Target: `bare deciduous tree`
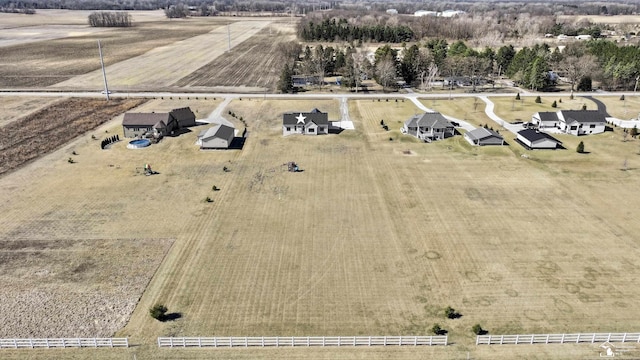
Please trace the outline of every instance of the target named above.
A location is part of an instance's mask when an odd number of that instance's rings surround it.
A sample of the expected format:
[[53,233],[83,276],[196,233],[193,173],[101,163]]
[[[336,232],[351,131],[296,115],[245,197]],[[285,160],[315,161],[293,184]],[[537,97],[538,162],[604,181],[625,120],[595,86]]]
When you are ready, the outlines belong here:
[[397,75],[396,61],[388,54],[380,60],[376,65],[376,73],[378,81],[383,87],[383,91],[394,81]]

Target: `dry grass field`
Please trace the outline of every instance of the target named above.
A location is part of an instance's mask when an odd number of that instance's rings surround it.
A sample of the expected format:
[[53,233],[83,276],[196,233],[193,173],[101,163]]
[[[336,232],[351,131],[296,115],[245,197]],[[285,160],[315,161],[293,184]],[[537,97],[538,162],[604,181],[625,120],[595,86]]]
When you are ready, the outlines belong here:
[[[251,37],[269,24],[271,20],[254,20],[234,22],[228,26],[219,26],[207,33],[191,37],[160,47],[156,47],[140,55],[112,64],[106,68],[107,77],[111,88],[120,90],[131,89],[152,89],[156,90],[168,87],[189,74],[213,60],[228,50],[229,45],[228,34],[230,28],[232,46],[239,44]],[[66,81],[55,84],[54,88],[65,89],[98,89],[102,87],[103,79],[101,69],[83,75],[74,77]],[[212,29],[212,24],[220,25],[217,21],[206,22],[199,19],[200,27]],[[254,54],[244,54],[244,56],[256,57]],[[216,73],[220,70],[215,68]]]
[[0,118],[0,128],[35,111],[39,110],[57,102],[62,100],[58,98],[20,97],[0,97],[0,107],[2,108],[3,114],[2,118]]
[[[87,134],[62,149],[0,179],[0,197],[7,199],[0,214],[2,253],[7,260],[2,280],[7,290],[3,315],[13,325],[12,314],[33,312],[33,317],[21,318],[22,329],[35,329],[24,335],[73,336],[43,322],[42,312],[30,308],[44,305],[48,313],[74,311],[73,324],[86,334],[119,329],[158,263],[164,258],[125,328],[115,333],[143,346],[111,352],[90,352],[101,357],[219,358],[414,358],[425,354],[439,358],[459,358],[469,352],[476,358],[511,358],[515,351],[528,358],[568,358],[598,354],[595,346],[474,347],[471,326],[478,322],[492,334],[518,333],[634,331],[640,321],[630,300],[640,295],[634,279],[639,275],[634,234],[640,230],[629,195],[638,185],[638,140],[623,142],[618,131],[582,138],[589,155],[573,152],[579,138],[562,137],[569,151],[527,152],[512,141],[510,147],[473,149],[461,136],[428,145],[398,134],[399,124],[418,110],[411,102],[352,100],[349,108],[357,130],[321,137],[281,136],[280,113],[317,107],[338,118],[339,101],[242,100],[234,100],[227,108],[247,120],[250,135],[242,151],[199,151],[194,144],[197,130],[140,150],[127,150],[123,141],[104,151]],[[154,346],[155,336],[426,334],[435,322],[448,330],[453,345],[445,348],[413,349],[285,349],[222,351],[157,351]],[[161,301],[182,318],[161,324],[148,316],[147,307]],[[157,100],[145,104],[142,110],[172,108],[183,103]],[[117,119],[94,132],[122,135]],[[460,319],[446,320],[441,312],[448,305],[462,313]],[[139,174],[143,163],[151,163],[160,174],[148,177]],[[288,174],[282,164],[294,160],[305,171]],[[67,358],[83,358],[83,350],[59,352]],[[72,149],[79,153],[77,164],[65,163]],[[46,357],[47,352],[28,352],[30,358]],[[391,131],[380,129],[380,118],[390,125]],[[620,170],[624,156],[628,159],[628,171]],[[12,299],[35,298],[22,304]],[[107,311],[87,311],[115,305]],[[15,335],[13,326],[3,327]]]
[[284,60],[279,51],[279,46],[283,43],[295,40],[295,24],[283,20],[278,23],[272,23],[245,41],[234,47],[233,51],[221,54],[205,66],[199,68],[177,82],[177,86],[190,88],[211,87],[231,87],[244,92],[260,91],[265,88],[274,92]]
[[[397,134],[397,125],[419,110],[410,102],[358,100],[349,103],[356,130],[323,137],[281,136],[280,113],[319,107],[335,119],[340,115],[338,101],[297,101],[244,99],[233,101],[227,108],[247,120],[251,132],[243,151],[197,151],[194,131],[141,150],[127,150],[122,142],[103,152],[88,135],[44,159],[0,179],[0,190],[9,201],[2,209],[3,255],[38,256],[49,259],[9,271],[3,282],[14,285],[15,278],[28,285],[17,289],[45,292],[49,288],[39,279],[85,290],[84,308],[93,306],[90,295],[114,286],[115,269],[146,265],[136,271],[143,280],[161,260],[172,238],[174,244],[145,292],[130,322],[117,336],[131,336],[132,341],[152,344],[156,335],[226,335],[427,334],[435,322],[449,330],[453,348],[426,350],[438,357],[455,357],[466,351],[497,354],[472,346],[471,325],[480,323],[492,333],[623,331],[635,328],[639,319],[627,312],[633,305],[627,300],[640,295],[632,283],[640,270],[634,263],[634,233],[639,230],[627,195],[637,184],[633,159],[629,158],[629,171],[621,171],[619,153],[631,157],[639,145],[634,141],[624,142],[613,132],[585,139],[586,156],[571,151],[531,152],[531,159],[520,158],[506,147],[497,150],[473,149],[460,137],[427,145]],[[173,322],[161,323],[149,319],[147,308],[158,300],[183,317]],[[355,353],[347,350],[343,357],[382,356],[414,357],[412,349]],[[96,319],[126,318],[127,307],[118,307]],[[464,316],[455,320],[443,319],[442,308],[451,305]],[[288,174],[281,165],[293,159],[305,172]],[[138,168],[150,162],[160,175],[141,177]],[[203,352],[160,353],[164,356],[212,356]],[[153,108],[170,108],[183,105],[157,99]],[[77,165],[65,163],[72,148],[79,153]],[[104,127],[111,134],[120,132],[117,120]],[[391,126],[391,137],[378,125],[381,118]],[[225,353],[219,356],[257,356],[255,352]],[[28,310],[8,301],[16,314]],[[152,354],[153,345],[132,352]],[[313,350],[317,357],[333,356],[321,350]],[[51,331],[31,317],[31,325]],[[46,173],[47,177],[30,177],[35,173]],[[140,293],[140,285],[126,294]],[[202,202],[207,195],[215,202]],[[215,183],[221,191],[210,191]]]
[[[539,104],[535,103],[535,96],[521,96],[521,100],[516,100],[515,95],[512,97],[490,97],[490,99],[495,105],[495,113],[507,122],[520,121],[529,122],[533,114],[540,111],[576,110],[581,110],[584,104],[588,110],[597,110],[597,105],[591,100],[581,97],[575,96],[573,100],[568,96],[557,96],[559,97],[546,96],[542,97],[542,103]],[[555,109],[551,105],[555,99],[557,106]]]
[[114,117],[144,102],[144,99],[118,99],[107,102],[101,99],[68,99],[48,106],[0,128],[0,174],[7,172],[19,167],[25,163],[50,152],[62,146],[72,139],[110,120]]
[[[96,41],[101,40],[106,66],[115,65],[128,59],[135,58],[153,50],[204,34],[229,23],[229,19],[216,19],[197,19],[149,22],[140,23],[130,28],[121,28],[90,35],[71,37],[4,47],[0,54],[0,88],[21,87],[43,87],[55,84],[101,68]],[[93,88],[102,89],[102,82]],[[47,26],[56,26],[44,24],[42,30]],[[85,30],[91,30],[87,24]],[[118,74],[107,73],[114,76]]]

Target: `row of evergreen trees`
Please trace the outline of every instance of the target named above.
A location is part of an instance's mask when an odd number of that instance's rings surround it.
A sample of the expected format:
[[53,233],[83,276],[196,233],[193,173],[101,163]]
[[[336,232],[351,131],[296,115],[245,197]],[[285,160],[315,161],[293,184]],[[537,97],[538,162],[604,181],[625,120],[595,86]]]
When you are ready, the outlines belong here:
[[101,141],[101,149],[104,149],[109,145],[120,140],[119,137],[120,136],[116,134],[116,135],[111,136]]
[[346,19],[342,18],[338,20],[328,18],[319,23],[313,21],[304,22],[300,24],[299,34],[302,39],[306,41],[333,41],[337,40],[350,41],[354,40],[399,43],[409,41],[414,39],[414,33],[412,29],[405,25],[352,25],[348,24]]

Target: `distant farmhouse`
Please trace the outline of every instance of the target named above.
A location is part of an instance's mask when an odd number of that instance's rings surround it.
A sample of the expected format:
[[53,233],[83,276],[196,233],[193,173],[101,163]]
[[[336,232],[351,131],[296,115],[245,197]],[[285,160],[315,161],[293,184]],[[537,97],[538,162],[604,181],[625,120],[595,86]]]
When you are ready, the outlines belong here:
[[495,145],[504,145],[504,138],[500,134],[493,130],[482,127],[480,127],[464,134],[464,138],[471,144],[476,146]]
[[543,130],[551,128],[559,129],[562,132],[578,136],[579,135],[595,134],[605,132],[606,119],[603,114],[596,110],[561,110],[556,112],[540,112],[533,114],[531,122],[537,126],[539,130]]
[[550,135],[540,131],[533,129],[526,129],[518,132],[516,140],[518,142],[526,148],[530,150],[539,149],[553,149],[562,148],[562,142],[556,139]]
[[228,149],[233,141],[235,134],[235,128],[223,124],[219,124],[203,131],[198,135],[197,145],[199,145],[201,149]]
[[283,136],[294,134],[314,135],[329,134],[329,126],[328,113],[324,113],[316,108],[309,112],[305,112],[287,113],[283,114]]
[[421,140],[429,142],[433,140],[440,140],[455,135],[455,130],[454,125],[445,118],[442,114],[435,112],[432,113],[428,112],[420,115],[414,115],[406,121],[401,129],[402,133],[416,137]]
[[195,125],[195,116],[189,107],[183,108],[175,109],[168,113],[125,113],[122,123],[124,136],[128,138],[143,137],[152,137],[159,138],[171,134],[179,129]]

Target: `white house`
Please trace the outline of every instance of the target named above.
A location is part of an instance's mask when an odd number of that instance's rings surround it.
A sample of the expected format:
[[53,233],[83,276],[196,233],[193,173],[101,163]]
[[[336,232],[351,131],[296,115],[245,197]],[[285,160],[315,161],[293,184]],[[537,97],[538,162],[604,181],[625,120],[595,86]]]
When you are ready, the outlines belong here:
[[562,142],[547,134],[543,132],[538,131],[534,129],[526,129],[518,132],[516,140],[518,142],[526,148],[530,150],[535,149],[556,149],[561,147]]
[[442,114],[436,112],[430,113],[428,112],[420,115],[414,115],[405,122],[401,130],[405,134],[417,137],[417,138],[428,142],[432,140],[440,140],[455,134],[455,129],[452,123],[447,120]]
[[606,123],[605,115],[596,110],[562,110],[555,112],[540,112],[533,114],[531,122],[541,130],[552,128],[558,129],[562,132],[574,135],[584,135],[601,133],[605,131]]
[[312,135],[328,134],[329,128],[328,114],[324,113],[317,109],[314,109],[310,112],[305,112],[287,113],[283,114],[283,135],[299,134]]
[[475,146],[494,145],[504,145],[504,138],[499,134],[496,131],[481,127],[465,133],[464,137],[470,144]]
[[231,144],[235,136],[235,129],[229,126],[221,124],[215,126],[203,131],[198,135],[198,139],[196,144],[200,146],[201,149],[227,149]]

